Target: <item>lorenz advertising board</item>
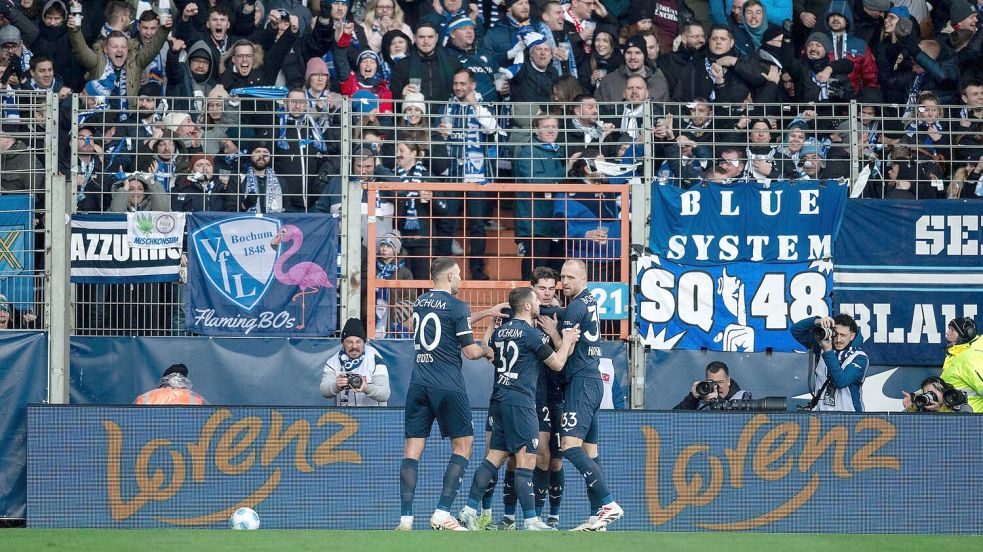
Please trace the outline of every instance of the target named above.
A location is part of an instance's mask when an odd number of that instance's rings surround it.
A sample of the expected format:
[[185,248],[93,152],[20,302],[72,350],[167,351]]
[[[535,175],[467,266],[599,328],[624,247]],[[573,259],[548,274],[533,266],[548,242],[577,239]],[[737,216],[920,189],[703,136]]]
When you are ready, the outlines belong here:
[[[399,517],[398,469],[402,453],[402,409],[377,409],[48,406],[29,406],[28,523],[30,527],[224,527],[233,510],[246,505],[258,511],[264,528],[392,529]],[[953,508],[953,497],[966,496],[972,474],[983,473],[976,439],[983,428],[983,417],[963,416],[956,424],[947,416],[907,414],[886,415],[626,412],[602,412],[600,448],[612,492],[627,514],[611,529],[676,531],[739,530],[774,532],[897,533],[981,533],[983,521],[977,502],[963,499]],[[449,448],[446,440],[433,440],[420,465],[414,512],[422,529],[438,497]],[[564,529],[579,523],[587,504],[582,482],[568,469],[561,513]],[[462,506],[476,461],[472,463],[455,508]],[[483,434],[476,432],[475,459],[484,451]],[[484,422],[485,411],[475,410],[475,427]]]

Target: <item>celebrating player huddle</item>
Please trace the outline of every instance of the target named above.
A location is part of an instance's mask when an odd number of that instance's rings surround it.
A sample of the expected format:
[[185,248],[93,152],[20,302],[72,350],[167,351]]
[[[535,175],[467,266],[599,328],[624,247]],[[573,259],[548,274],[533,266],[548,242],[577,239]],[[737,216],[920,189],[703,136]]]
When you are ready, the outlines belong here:
[[[412,511],[419,461],[435,419],[443,437],[451,439],[452,454],[444,475],[442,492],[430,521],[432,529],[465,531],[488,527],[491,520],[487,502],[501,465],[513,454],[515,458],[513,489],[527,530],[556,531],[559,494],[551,494],[550,524],[541,519],[548,489],[562,490],[562,466],[558,453],[571,462],[584,478],[593,514],[573,531],[601,530],[624,515],[622,510],[613,499],[601,472],[597,448],[597,415],[604,390],[599,370],[600,330],[596,303],[587,288],[586,267],[582,261],[566,261],[560,279],[568,304],[565,309],[543,309],[542,299],[551,300],[556,272],[532,278],[537,287],[512,289],[508,302],[477,314],[474,321],[490,316],[504,318],[506,306],[511,309],[511,319],[496,328],[491,323],[482,346],[475,343],[467,305],[455,297],[461,281],[460,268],[451,258],[435,258],[430,269],[435,288],[417,298],[412,315],[416,361],[406,401],[404,458],[400,470],[401,516],[397,530],[412,530]],[[488,416],[487,454],[474,474],[466,505],[456,519],[449,514],[468,466],[473,440],[471,413],[462,373],[461,353],[472,360],[487,356],[493,359],[495,380]]]

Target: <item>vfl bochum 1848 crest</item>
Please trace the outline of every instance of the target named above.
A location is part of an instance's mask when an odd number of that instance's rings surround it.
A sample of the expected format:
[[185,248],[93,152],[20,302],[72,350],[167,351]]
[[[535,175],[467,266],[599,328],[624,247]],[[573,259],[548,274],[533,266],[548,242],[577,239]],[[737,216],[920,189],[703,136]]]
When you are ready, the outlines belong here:
[[281,221],[253,216],[243,216],[212,223],[194,232],[191,237],[199,265],[212,287],[229,300],[248,312],[256,306],[266,293],[273,280],[273,268],[278,255],[278,250],[270,245],[281,226]]

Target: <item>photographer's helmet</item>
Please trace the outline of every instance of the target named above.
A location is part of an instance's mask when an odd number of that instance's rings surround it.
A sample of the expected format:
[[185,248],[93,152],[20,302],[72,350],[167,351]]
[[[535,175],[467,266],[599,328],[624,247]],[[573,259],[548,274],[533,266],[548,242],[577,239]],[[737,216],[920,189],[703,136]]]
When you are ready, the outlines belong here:
[[974,319],[969,317],[964,317],[960,318],[955,318],[949,322],[948,326],[956,332],[958,338],[955,344],[956,345],[967,343],[976,338],[977,334],[977,328]]

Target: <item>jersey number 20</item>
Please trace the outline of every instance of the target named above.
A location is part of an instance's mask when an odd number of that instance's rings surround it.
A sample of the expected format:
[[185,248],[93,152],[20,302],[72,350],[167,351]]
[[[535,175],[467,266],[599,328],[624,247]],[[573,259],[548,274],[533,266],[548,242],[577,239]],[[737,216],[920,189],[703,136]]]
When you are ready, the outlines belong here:
[[[440,342],[442,330],[437,314],[433,312],[427,314],[421,320],[419,314],[415,312],[412,315],[412,320],[414,331],[414,349],[418,351],[422,348],[428,352],[432,352]],[[433,331],[433,339],[428,342],[426,337],[427,331],[427,326],[432,321]]]

